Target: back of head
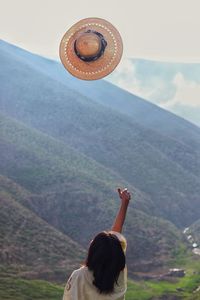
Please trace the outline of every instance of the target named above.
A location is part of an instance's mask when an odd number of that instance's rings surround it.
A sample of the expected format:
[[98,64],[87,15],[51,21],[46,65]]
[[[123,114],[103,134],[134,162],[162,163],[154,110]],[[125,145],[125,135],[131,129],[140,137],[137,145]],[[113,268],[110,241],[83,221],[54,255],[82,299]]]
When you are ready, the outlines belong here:
[[93,272],[94,278],[93,284],[97,287],[100,293],[106,293],[104,294],[112,293],[114,289],[114,285],[117,281],[120,273],[125,267],[125,256],[120,242],[117,237],[113,234],[105,232],[100,232],[94,239],[91,243],[89,248],[88,255],[86,262],[86,267]]

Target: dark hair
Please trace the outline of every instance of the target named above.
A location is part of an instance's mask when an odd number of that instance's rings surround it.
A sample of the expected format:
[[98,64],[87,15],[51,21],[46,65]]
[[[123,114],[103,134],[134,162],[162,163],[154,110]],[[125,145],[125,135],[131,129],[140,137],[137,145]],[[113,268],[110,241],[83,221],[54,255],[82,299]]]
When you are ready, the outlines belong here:
[[120,273],[125,267],[125,255],[122,248],[121,244],[118,238],[113,234],[106,232],[101,232],[94,238],[90,245],[86,261],[86,265],[90,271],[93,271],[94,279],[93,284],[96,286],[100,293],[108,294],[113,292],[115,282],[117,285],[117,281]]

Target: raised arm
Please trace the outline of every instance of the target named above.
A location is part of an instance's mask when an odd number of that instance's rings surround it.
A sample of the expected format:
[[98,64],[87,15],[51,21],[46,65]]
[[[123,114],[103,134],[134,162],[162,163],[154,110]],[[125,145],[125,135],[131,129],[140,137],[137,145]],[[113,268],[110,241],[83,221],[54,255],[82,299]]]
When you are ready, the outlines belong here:
[[131,196],[128,190],[126,189],[125,189],[121,191],[121,189],[118,189],[119,196],[121,199],[121,205],[115,220],[113,225],[112,227],[112,231],[115,231],[121,233],[122,231],[123,225],[126,217],[127,207],[128,207],[129,201],[131,198]]

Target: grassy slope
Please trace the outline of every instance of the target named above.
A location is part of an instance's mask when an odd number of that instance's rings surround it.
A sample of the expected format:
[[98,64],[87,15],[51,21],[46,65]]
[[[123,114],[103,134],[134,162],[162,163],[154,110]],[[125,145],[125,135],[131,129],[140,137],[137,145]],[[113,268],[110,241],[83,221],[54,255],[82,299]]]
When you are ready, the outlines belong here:
[[[195,293],[194,292],[200,285],[200,269],[199,264],[196,263],[196,258],[192,257],[187,260],[183,264],[186,270],[186,276],[182,278],[178,279],[174,279],[169,281],[165,280],[166,281],[128,281],[128,288],[126,296],[126,300],[160,300],[164,299],[183,300],[200,300],[200,291]],[[33,299],[40,300],[58,300],[62,298],[64,287],[60,286],[43,281],[33,280],[23,280],[18,278],[12,277],[0,277],[0,299],[9,300],[29,300]]]
[[63,282],[67,276],[71,273],[73,269],[78,267],[85,256],[85,252],[82,247],[70,239],[70,238],[58,231],[36,215],[16,201],[10,194],[1,188],[0,195],[0,203],[1,207],[0,214],[0,248],[1,274],[11,274],[15,273],[26,278],[41,278],[49,280],[55,280]]
[[3,300],[33,300],[31,299],[40,300],[61,300],[63,293],[63,288],[60,286],[50,283],[44,281],[34,280],[26,280],[18,278],[8,277],[0,277],[0,299]]
[[[129,285],[127,293],[127,300],[140,300],[175,299],[196,300],[200,299],[200,291],[193,293],[200,285],[200,266],[199,262],[200,260],[198,256],[188,255],[188,257],[182,256],[180,253],[176,258],[177,267],[183,268],[186,272],[186,276],[179,279],[180,278],[159,281],[155,280],[141,281],[136,282],[132,281],[129,281]],[[177,296],[177,298],[170,298],[170,296]]]
[[[81,154],[74,149],[53,138],[38,131],[27,127],[20,123],[1,114],[0,119],[1,132],[0,141],[1,151],[2,157],[0,162],[1,164],[1,172],[6,175],[6,173],[16,181],[33,192],[37,192],[38,193],[44,190],[46,185],[50,186],[53,184],[62,183],[66,177],[73,179],[76,175],[77,178],[88,177],[88,181],[93,179],[95,181],[103,181],[103,184],[112,185],[116,183],[124,182],[123,179],[94,161]],[[48,174],[45,174],[45,167]],[[56,173],[57,169],[60,174]],[[19,175],[18,169],[21,171]]]

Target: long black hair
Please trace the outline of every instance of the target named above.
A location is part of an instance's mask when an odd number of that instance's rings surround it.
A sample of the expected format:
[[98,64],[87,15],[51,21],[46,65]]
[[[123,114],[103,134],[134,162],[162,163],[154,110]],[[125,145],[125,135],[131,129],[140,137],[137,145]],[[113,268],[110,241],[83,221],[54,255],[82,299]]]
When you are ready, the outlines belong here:
[[100,293],[108,294],[114,292],[114,285],[117,281],[120,273],[125,267],[125,255],[122,248],[121,244],[119,240],[115,235],[108,232],[101,232],[94,238],[90,245],[87,258],[85,263],[89,270],[93,272],[94,278],[93,284],[96,286]]

